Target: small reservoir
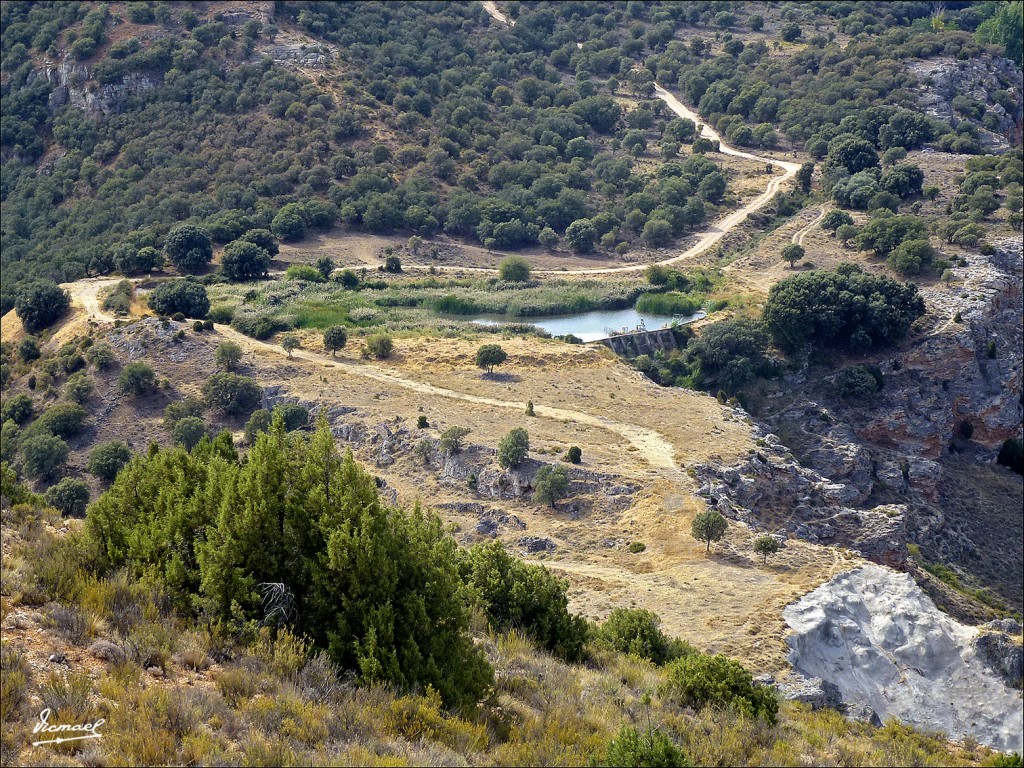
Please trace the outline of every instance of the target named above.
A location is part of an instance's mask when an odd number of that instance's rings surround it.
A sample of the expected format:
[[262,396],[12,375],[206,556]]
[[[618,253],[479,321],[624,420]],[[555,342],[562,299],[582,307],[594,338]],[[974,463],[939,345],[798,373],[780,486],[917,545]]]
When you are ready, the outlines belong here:
[[607,338],[614,333],[635,331],[639,328],[654,330],[668,327],[674,323],[685,324],[705,317],[706,313],[702,310],[692,315],[675,317],[642,313],[632,308],[617,310],[599,310],[575,314],[538,316],[516,316],[485,314],[456,317],[461,320],[484,325],[527,324],[542,328],[553,336],[573,335],[585,342],[592,342]]

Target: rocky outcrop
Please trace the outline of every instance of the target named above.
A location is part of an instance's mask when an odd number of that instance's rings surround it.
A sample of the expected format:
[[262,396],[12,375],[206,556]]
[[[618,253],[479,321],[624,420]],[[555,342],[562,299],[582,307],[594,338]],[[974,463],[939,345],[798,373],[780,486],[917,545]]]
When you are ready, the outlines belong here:
[[979,630],[961,624],[940,612],[909,575],[870,565],[839,575],[783,610],[785,621],[792,631],[787,640],[791,650],[789,658],[796,672],[807,679],[819,678],[834,686],[846,708],[869,710],[882,720],[893,717],[916,727],[943,731],[955,738],[971,737],[993,749],[1021,751],[1024,732],[1021,720],[1022,693],[1007,686],[980,657],[973,644]]
[[1018,689],[1022,687],[1022,676],[1024,676],[1024,648],[1020,639],[1021,625],[1013,619],[1005,619],[986,623],[973,641],[972,646],[978,657],[995,672],[1003,678],[1006,683]]
[[145,73],[129,73],[124,75],[119,83],[99,84],[93,81],[91,69],[85,64],[66,62],[58,64],[47,64],[43,69],[32,72],[27,80],[28,86],[40,79],[46,79],[52,86],[48,101],[48,108],[55,110],[67,104],[95,116],[119,112],[129,98],[154,88],[162,83],[162,76]]
[[[1021,117],[1020,110],[1024,88],[1021,70],[1006,58],[985,56],[962,60],[943,56],[909,63],[909,68],[919,79],[919,103],[928,114],[948,122],[955,127],[965,117],[953,111],[952,102],[957,95],[965,95],[985,105],[987,114],[993,115],[995,131],[975,123],[989,148],[997,150],[1009,148],[1008,136],[1019,130]],[[1018,106],[1011,115],[1002,105],[993,102],[992,93],[1005,89]]]
[[863,498],[863,492],[847,484],[835,482],[799,464],[773,434],[765,434],[754,427],[761,449],[734,465],[704,464],[693,467],[698,483],[698,493],[707,503],[728,518],[745,523],[755,531],[786,532],[809,541],[841,545],[857,551],[870,560],[896,568],[905,568],[907,554],[905,522],[906,508],[902,505],[883,505],[861,510],[850,506]]

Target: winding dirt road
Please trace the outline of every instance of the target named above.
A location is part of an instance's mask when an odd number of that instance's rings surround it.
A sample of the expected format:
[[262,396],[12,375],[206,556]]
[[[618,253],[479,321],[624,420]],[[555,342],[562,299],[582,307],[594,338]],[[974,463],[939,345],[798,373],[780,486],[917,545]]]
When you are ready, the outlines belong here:
[[[700,136],[719,143],[719,153],[767,164],[781,169],[783,173],[771,179],[762,193],[742,207],[731,213],[697,234],[697,242],[681,253],[653,264],[667,266],[696,257],[716,244],[727,234],[742,223],[752,213],[767,205],[784,184],[794,178],[801,164],[764,157],[735,148],[725,143],[720,135],[697,114],[688,108],[671,93],[660,85],[655,84],[655,95],[660,99],[679,117],[689,119],[701,127]],[[534,270],[535,274],[568,276],[583,275],[621,274],[646,270],[652,263],[642,263],[628,266],[569,270]],[[498,10],[494,2],[490,0],[483,0],[482,4],[487,13],[498,22],[510,26],[515,23]],[[443,270],[492,273],[498,270],[489,268],[434,267],[438,270]],[[410,265],[410,268],[431,268]]]

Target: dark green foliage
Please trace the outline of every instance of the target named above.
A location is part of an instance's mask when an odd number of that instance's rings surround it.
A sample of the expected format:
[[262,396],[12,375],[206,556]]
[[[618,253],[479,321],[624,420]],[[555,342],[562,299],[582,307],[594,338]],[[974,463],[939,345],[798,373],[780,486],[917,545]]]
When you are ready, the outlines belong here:
[[218,373],[211,376],[202,386],[202,394],[207,407],[223,414],[231,416],[243,416],[249,414],[258,407],[262,396],[262,391],[256,382],[251,378],[231,373]]
[[123,442],[114,440],[98,445],[90,452],[87,467],[88,472],[102,480],[112,482],[118,473],[131,458],[131,449]]
[[112,347],[104,341],[91,346],[86,352],[86,357],[89,363],[94,366],[99,370],[104,370],[110,367],[115,363],[117,359]]
[[458,426],[447,427],[441,434],[439,446],[442,452],[453,454],[457,454],[461,452],[464,438],[469,434],[470,429]]
[[41,353],[37,341],[34,337],[28,336],[19,343],[18,348],[18,354],[21,360],[27,363],[39,359]]
[[818,270],[788,278],[772,286],[764,312],[764,321],[775,340],[783,349],[794,352],[809,345],[824,349],[840,348],[858,352],[888,346],[903,338],[914,321],[924,313],[924,303],[915,285],[901,283],[884,276],[869,275],[853,265],[841,265],[834,271]]
[[662,665],[696,651],[684,641],[670,638],[660,630],[661,619],[657,614],[643,609],[615,608],[597,631],[596,640],[601,644],[617,652],[632,655]]
[[65,439],[79,434],[82,430],[88,414],[84,408],[77,403],[62,402],[52,405],[41,414],[33,426],[34,429],[42,429],[49,433]]
[[170,230],[164,242],[164,250],[169,261],[180,271],[194,273],[203,269],[212,259],[212,244],[209,234],[203,229],[191,224],[182,224]]
[[781,255],[783,259],[789,262],[791,269],[795,263],[795,262],[803,258],[805,254],[805,249],[798,244],[790,243],[783,247]]
[[[106,566],[151,572],[162,580],[172,601],[183,611],[204,613],[225,622],[258,621],[275,624],[285,621],[329,653],[333,661],[368,683],[390,683],[403,688],[432,685],[448,706],[471,705],[480,699],[493,679],[491,669],[469,638],[465,594],[456,565],[457,547],[436,517],[386,506],[380,500],[374,479],[356,465],[350,453],[341,458],[325,421],[310,440],[286,434],[280,416],[267,434],[259,435],[245,462],[240,462],[225,435],[199,445],[190,455],[182,450],[155,451],[128,466],[90,511],[86,527]],[[260,585],[281,585],[269,600]]]
[[477,350],[475,360],[477,367],[484,369],[488,373],[492,373],[495,366],[501,365],[507,358],[507,354],[498,344],[484,344]]
[[865,400],[869,399],[878,392],[880,388],[877,380],[865,366],[853,366],[842,371],[836,376],[834,385],[836,394],[845,399],[852,400]]
[[205,407],[202,401],[194,397],[190,396],[179,401],[173,402],[167,405],[164,410],[164,425],[166,429],[171,430],[178,421],[186,417],[201,417]]
[[885,256],[892,252],[899,244],[907,240],[921,240],[927,238],[927,228],[923,220],[914,216],[899,216],[890,214],[886,212],[878,212],[860,229],[857,239],[857,244],[860,248],[873,250],[877,256]]
[[505,258],[499,265],[499,273],[502,280],[513,282],[529,282],[531,271],[529,263],[523,258],[514,256]]
[[34,411],[33,401],[29,396],[23,393],[19,393],[4,398],[0,411],[0,423],[11,420],[20,425],[24,424],[32,418]]
[[246,281],[266,277],[270,264],[270,255],[263,249],[257,245],[246,240],[236,240],[225,246],[222,261],[222,272],[227,279],[233,281]]
[[711,543],[716,542],[722,539],[728,527],[728,522],[717,510],[708,510],[697,515],[691,525],[691,533],[694,538],[707,544],[706,551],[710,551]]
[[1019,438],[1006,439],[1002,445],[998,454],[997,463],[1008,467],[1018,474],[1024,475],[1024,442]]
[[331,326],[324,331],[323,338],[324,348],[332,353],[332,357],[335,356],[337,351],[344,348],[347,345],[348,335],[347,329],[343,326]]
[[367,337],[365,341],[365,349],[368,354],[378,359],[385,359],[390,356],[394,346],[393,341],[390,336],[382,333],[378,333]]
[[44,496],[46,503],[50,506],[60,511],[62,515],[78,517],[84,515],[89,499],[89,487],[83,480],[68,477],[63,479],[56,484],[47,489]]
[[846,225],[853,225],[854,220],[847,212],[839,210],[830,210],[823,218],[821,222],[821,227],[826,230],[834,232],[841,226]]
[[328,256],[324,256],[317,260],[315,267],[321,274],[324,278],[326,280],[330,278],[335,268],[335,262]]
[[242,358],[243,354],[241,347],[236,342],[224,341],[219,344],[216,351],[215,356],[216,361],[219,366],[230,372],[235,370]]
[[924,239],[919,240],[905,240],[890,253],[887,262],[896,271],[902,275],[915,275],[931,266],[937,254],[934,248]]
[[622,768],[684,768],[693,764],[682,751],[662,730],[650,728],[642,734],[634,727],[623,725],[618,734],[609,743],[601,765]]
[[63,389],[63,394],[66,399],[76,403],[84,403],[89,397],[93,391],[94,385],[92,378],[85,373],[80,371],[74,374],[68,378]]
[[264,250],[272,257],[277,256],[279,252],[279,248],[276,240],[273,235],[269,230],[261,228],[249,230],[242,235],[239,240],[252,243]]
[[153,370],[147,363],[137,361],[128,364],[123,368],[118,380],[118,386],[123,393],[134,395],[141,395],[153,391],[156,387],[156,378]]
[[497,452],[497,459],[500,467],[507,469],[513,469],[518,467],[527,456],[529,449],[529,436],[524,428],[514,428],[499,441]]
[[838,167],[845,168],[848,173],[855,174],[866,169],[877,167],[879,163],[878,155],[871,141],[851,135],[842,135],[832,140],[829,144],[828,154],[826,158],[826,167]]
[[292,431],[305,428],[309,425],[309,412],[306,408],[295,403],[285,403],[275,407],[275,413],[280,411],[284,424],[285,431]]
[[46,281],[36,281],[22,287],[15,302],[15,309],[26,331],[30,333],[37,333],[61,318],[70,307],[70,298],[68,293],[52,282]]
[[567,451],[565,455],[565,460],[573,464],[580,464],[582,459],[582,450],[577,446],[571,446]]
[[419,415],[417,418],[417,429],[426,429],[430,427],[428,419],[425,415]]
[[247,444],[252,445],[255,441],[258,434],[269,430],[272,423],[272,415],[271,411],[261,408],[253,412],[246,424],[244,430],[244,439]]
[[762,556],[763,560],[763,564],[766,564],[768,556],[777,553],[780,547],[778,540],[771,536],[763,535],[756,538],[753,545],[754,552]]
[[565,238],[567,243],[578,253],[590,253],[593,251],[595,242],[597,239],[597,231],[592,223],[587,219],[577,219],[568,226],[565,231]]
[[61,468],[67,459],[68,451],[66,443],[60,438],[43,432],[24,437],[20,447],[23,460],[23,471],[26,476],[33,479],[49,479]]
[[385,257],[383,268],[385,272],[396,274],[403,272],[400,258],[394,254],[390,254]]
[[569,495],[570,485],[567,472],[564,466],[554,465],[545,465],[538,470],[533,482],[534,490],[534,500],[538,503],[548,503],[552,509],[556,508],[559,500]]
[[668,665],[668,680],[664,686],[663,693],[682,705],[696,708],[711,707],[736,710],[748,716],[761,718],[774,725],[778,709],[778,702],[773,689],[754,685],[752,675],[738,663],[722,655],[709,655],[696,653],[684,656]]
[[148,299],[149,306],[159,314],[169,316],[180,312],[184,317],[204,318],[209,311],[210,304],[205,287],[194,281],[185,279],[163,282],[159,285],[149,294]]
[[588,634],[586,619],[568,612],[567,583],[557,578],[542,566],[527,564],[508,554],[500,542],[494,541],[472,547],[464,559],[462,572],[492,626],[496,631],[520,630],[551,652],[568,661],[580,661]]
[[187,450],[194,448],[207,433],[205,425],[202,419],[195,416],[185,416],[175,421],[171,431],[171,438],[174,443],[183,447]]
[[716,323],[706,327],[696,338],[687,345],[684,358],[690,364],[694,385],[706,391],[713,391],[720,388],[731,395],[740,391],[758,376],[766,375],[773,370],[773,365],[766,355],[769,339],[764,323],[744,318],[737,318]]

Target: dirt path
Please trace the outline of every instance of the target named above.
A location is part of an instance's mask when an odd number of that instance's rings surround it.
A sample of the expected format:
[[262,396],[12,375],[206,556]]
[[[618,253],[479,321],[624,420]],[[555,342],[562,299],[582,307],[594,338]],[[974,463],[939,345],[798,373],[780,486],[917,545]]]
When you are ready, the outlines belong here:
[[[541,405],[536,405],[535,416],[604,429],[619,435],[631,443],[650,466],[654,468],[678,471],[674,445],[659,432],[642,426],[574,410]],[[526,402],[499,399],[470,394],[440,387],[400,376],[373,365],[333,358],[305,350],[295,350],[292,357],[340,370],[348,374],[359,376],[422,394],[441,397],[524,413]],[[285,351],[278,345],[253,339],[242,334],[227,326],[218,326],[217,330],[226,338],[230,338],[244,348],[266,351],[279,356],[286,356]]]
[[802,245],[807,234],[820,224],[830,209],[831,205],[823,204],[820,208],[819,214],[814,220],[794,234],[791,241],[793,244]]
[[[654,93],[679,117],[690,119],[701,126],[701,136],[719,142],[719,151],[724,154],[768,164],[782,169],[783,173],[771,179],[762,194],[699,233],[697,242],[681,254],[652,263],[665,266],[694,258],[718,243],[726,234],[739,225],[752,213],[767,205],[784,184],[794,177],[800,168],[799,164],[760,156],[734,148],[725,143],[717,132],[705,123],[702,118],[683,104],[665,88],[656,84]],[[627,266],[569,270],[534,270],[534,274],[567,276],[584,275],[625,274],[646,270],[652,264],[641,263]],[[498,270],[492,268],[409,265],[407,269],[433,269],[437,271],[447,271],[493,273]],[[489,15],[497,21],[513,27],[515,23],[498,10],[494,2],[483,0],[482,5]]]
[[104,288],[118,284],[121,280],[110,278],[93,278],[80,280],[72,283],[61,284],[61,287],[67,290],[71,298],[73,306],[81,307],[91,319],[103,322],[114,322],[117,318],[103,310],[99,298],[99,292]]

